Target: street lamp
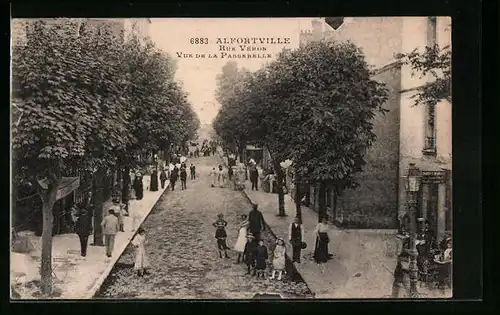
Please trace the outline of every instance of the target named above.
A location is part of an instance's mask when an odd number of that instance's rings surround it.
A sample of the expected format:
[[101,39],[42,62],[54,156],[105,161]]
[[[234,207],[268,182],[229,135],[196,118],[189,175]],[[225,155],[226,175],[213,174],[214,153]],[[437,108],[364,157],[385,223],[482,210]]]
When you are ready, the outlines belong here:
[[420,189],[420,178],[421,180],[420,170],[416,168],[414,163],[409,163],[408,174],[406,178],[405,185],[407,196],[407,203],[410,222],[410,237],[409,248],[407,251],[410,256],[409,273],[410,271],[410,297],[413,298],[419,297],[419,294],[417,290],[418,276],[417,258],[418,254],[416,243],[417,231],[416,221],[417,211],[417,203],[418,193]]

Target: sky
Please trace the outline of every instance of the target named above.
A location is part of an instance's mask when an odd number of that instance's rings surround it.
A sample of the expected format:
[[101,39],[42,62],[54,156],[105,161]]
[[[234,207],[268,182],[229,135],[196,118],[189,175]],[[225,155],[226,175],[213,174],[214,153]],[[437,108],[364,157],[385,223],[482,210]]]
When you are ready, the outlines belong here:
[[[216,101],[214,95],[216,87],[216,75],[221,72],[222,66],[229,60],[237,61],[239,67],[244,67],[252,71],[258,70],[267,62],[274,60],[277,54],[284,48],[294,49],[298,47],[300,29],[310,29],[310,18],[170,18],[161,19],[153,19],[150,28],[150,35],[157,47],[170,54],[177,62],[177,67],[176,79],[182,82],[185,91],[189,94],[188,98],[198,115],[202,123],[211,123],[217,112],[219,105]],[[221,59],[221,52],[217,43],[217,39],[226,37],[273,37],[290,38],[290,44],[262,45],[249,45],[255,47],[265,47],[272,58],[246,59],[241,58],[235,59]],[[218,55],[219,59],[197,58],[179,58],[176,53],[201,53]],[[208,38],[208,44],[191,44],[189,40],[195,38]],[[234,44],[235,49],[240,50],[228,53],[242,53],[238,44]]]

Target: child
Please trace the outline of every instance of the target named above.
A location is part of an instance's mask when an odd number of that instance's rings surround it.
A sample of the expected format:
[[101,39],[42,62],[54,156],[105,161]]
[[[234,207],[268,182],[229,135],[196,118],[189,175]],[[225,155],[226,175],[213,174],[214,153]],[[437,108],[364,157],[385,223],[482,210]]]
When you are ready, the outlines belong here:
[[256,249],[256,256],[255,260],[256,262],[255,267],[257,271],[257,278],[261,277],[265,279],[266,261],[268,258],[268,253],[267,248],[268,247],[264,246],[264,242],[261,238],[258,243],[259,244]]
[[234,249],[238,254],[237,260],[236,260],[235,264],[239,264],[246,245],[247,235],[247,231],[249,223],[247,219],[247,215],[242,215],[241,217],[241,221],[242,221],[239,226],[239,232],[238,236]]
[[149,273],[147,270],[149,264],[146,253],[145,246],[147,243],[145,235],[145,231],[141,226],[138,230],[138,233],[132,241],[132,244],[135,248],[135,252],[136,254],[134,268],[137,272],[138,276],[142,277],[144,275],[148,275]]
[[252,268],[253,270],[253,274],[251,275],[255,275],[256,273],[255,269],[253,269],[255,266],[255,260],[257,245],[254,241],[254,236],[250,233],[248,233],[247,236],[247,243],[246,243],[243,255],[243,260],[247,266],[247,274],[250,274],[251,270]]
[[223,214],[221,213],[217,215],[218,219],[213,224],[213,226],[217,228],[216,229],[215,237],[217,240],[217,244],[220,258],[222,258],[222,251],[224,251],[225,257],[225,258],[229,258],[228,254],[227,253],[227,249],[229,249],[226,244],[227,233],[226,233],[225,229],[227,225],[227,223],[223,218]]
[[286,249],[285,244],[283,239],[279,238],[278,238],[276,242],[276,246],[274,251],[273,268],[272,276],[270,278],[271,280],[275,278],[276,271],[277,273],[278,271],[278,276],[277,280],[279,281],[282,279],[282,275],[285,268],[285,261]]
[[215,186],[217,182],[217,178],[218,174],[215,167],[214,167],[210,174],[211,178],[212,176],[211,187],[215,187]]

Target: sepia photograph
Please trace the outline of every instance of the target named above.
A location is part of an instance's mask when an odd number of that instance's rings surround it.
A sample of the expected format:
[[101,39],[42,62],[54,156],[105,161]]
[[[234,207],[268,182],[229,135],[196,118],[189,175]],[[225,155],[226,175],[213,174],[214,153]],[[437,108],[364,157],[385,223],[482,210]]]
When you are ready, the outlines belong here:
[[10,284],[11,300],[117,300],[137,299],[170,300],[337,299],[444,299],[453,297],[452,104],[451,96],[452,20],[446,16],[360,16],[354,17],[204,18],[11,18]]

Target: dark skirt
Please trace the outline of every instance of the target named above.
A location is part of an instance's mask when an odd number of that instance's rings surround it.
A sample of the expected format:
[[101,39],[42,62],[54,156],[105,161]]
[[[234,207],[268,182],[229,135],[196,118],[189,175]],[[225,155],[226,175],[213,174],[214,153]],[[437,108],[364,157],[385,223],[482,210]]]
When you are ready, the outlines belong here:
[[136,199],[139,200],[141,200],[143,197],[143,188],[141,187],[136,187],[135,190]]
[[328,247],[329,238],[327,233],[319,233],[319,237],[316,238],[316,245],[314,253],[314,258],[315,262],[320,263],[324,263],[328,261],[329,260]]
[[226,242],[226,238],[217,238],[217,245],[219,250],[223,250],[228,249],[227,246]]
[[267,266],[266,263],[266,259],[264,258],[257,258],[256,261],[256,266],[255,266],[257,270],[265,270]]
[[215,238],[225,238],[227,237],[227,233],[226,233],[225,229],[218,228],[216,229]]

